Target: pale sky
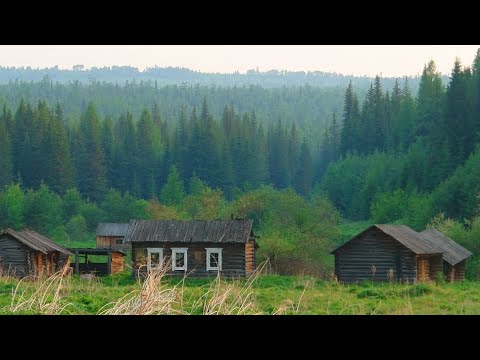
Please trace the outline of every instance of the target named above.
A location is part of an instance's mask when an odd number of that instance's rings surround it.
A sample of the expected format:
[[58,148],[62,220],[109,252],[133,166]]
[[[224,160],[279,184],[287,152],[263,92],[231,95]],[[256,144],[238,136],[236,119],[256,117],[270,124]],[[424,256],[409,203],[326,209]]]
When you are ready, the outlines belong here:
[[71,69],[73,65],[82,64],[87,68],[117,65],[122,66],[127,65],[143,69],[154,66],[165,67],[183,67],[204,72],[212,72],[229,73],[237,71],[243,73],[250,69],[268,70],[313,71],[335,72],[350,75],[362,75],[373,76],[379,74],[385,77],[420,74],[425,63],[431,60],[436,61],[439,72],[450,74],[456,57],[460,58],[463,64],[470,66],[480,45],[267,45],[1,45],[0,50],[0,66],[30,66],[34,68],[52,67],[56,65],[60,68]]

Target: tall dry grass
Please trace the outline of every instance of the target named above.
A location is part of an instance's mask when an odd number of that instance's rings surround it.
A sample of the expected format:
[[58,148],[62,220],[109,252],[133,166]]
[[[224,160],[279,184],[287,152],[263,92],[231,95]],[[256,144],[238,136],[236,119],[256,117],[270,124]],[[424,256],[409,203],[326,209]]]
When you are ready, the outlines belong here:
[[[247,279],[231,279],[227,281],[220,273],[206,286],[197,288],[193,299],[187,297],[188,291],[184,283],[189,274],[175,284],[167,281],[167,274],[170,269],[170,264],[166,262],[163,267],[155,270],[149,271],[143,281],[138,278],[137,283],[138,289],[132,291],[117,300],[104,305],[96,314],[101,315],[170,315],[174,314],[229,315],[251,315],[262,314],[256,302],[254,284],[268,266],[268,260],[260,265],[254,273]],[[12,314],[21,312],[51,315],[69,313],[68,307],[73,304],[66,302],[65,295],[73,290],[88,293],[97,292],[102,285],[100,279],[81,279],[73,284],[71,278],[67,276],[68,272],[68,266],[48,278],[35,278],[31,277],[18,280],[16,287],[12,291],[12,297],[9,310]],[[308,286],[306,286],[298,301],[285,300],[273,314],[295,314],[299,312],[301,300]]]
[[187,275],[180,282],[170,287],[164,277],[170,269],[170,264],[166,263],[162,268],[148,272],[140,290],[133,291],[116,301],[106,305],[97,313],[103,315],[147,315],[162,314],[166,315],[175,314],[229,315],[260,314],[255,304],[254,293],[252,286],[264,269],[267,263],[263,263],[246,281],[239,280],[225,281],[218,272],[216,277],[208,286],[205,292],[193,302],[190,311],[185,309],[186,290],[184,286],[184,281]]
[[23,312],[23,311],[36,313],[37,314],[56,315],[64,313],[70,304],[68,303],[63,303],[61,292],[69,286],[69,278],[65,276],[67,275],[70,267],[66,266],[63,269],[46,278],[42,277],[32,278],[34,279],[27,277],[19,280],[16,286],[12,291],[12,298],[10,308],[11,313]]
[[165,275],[169,270],[170,266],[163,266],[162,268],[149,271],[140,290],[135,290],[129,293],[118,300],[105,305],[98,313],[101,315],[149,315],[172,314],[180,314],[184,313],[180,305],[180,299],[183,294],[179,289],[179,284],[171,287],[164,281],[162,281]]
[[258,279],[259,275],[265,271],[268,267],[268,262],[264,261],[249,277],[243,284],[243,280],[234,280],[230,282],[226,282],[218,272],[214,280],[209,286],[204,294],[194,302],[191,313],[196,314],[200,313],[203,315],[257,315],[261,314],[256,305],[255,298],[255,293],[253,289],[254,282]]

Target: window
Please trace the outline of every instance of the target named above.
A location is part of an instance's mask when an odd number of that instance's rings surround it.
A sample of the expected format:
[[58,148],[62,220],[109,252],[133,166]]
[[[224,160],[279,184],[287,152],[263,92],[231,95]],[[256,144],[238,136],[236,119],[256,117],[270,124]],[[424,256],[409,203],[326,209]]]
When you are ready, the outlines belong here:
[[116,239],[115,242],[116,245],[122,245],[123,243],[123,238],[118,238],[120,239]]
[[207,264],[206,263],[207,271],[221,271],[222,269],[222,249],[220,248],[206,248]]
[[160,268],[163,264],[163,248],[148,248],[147,251],[147,267],[148,271]]
[[187,269],[187,248],[172,248],[172,270],[175,271],[186,271]]

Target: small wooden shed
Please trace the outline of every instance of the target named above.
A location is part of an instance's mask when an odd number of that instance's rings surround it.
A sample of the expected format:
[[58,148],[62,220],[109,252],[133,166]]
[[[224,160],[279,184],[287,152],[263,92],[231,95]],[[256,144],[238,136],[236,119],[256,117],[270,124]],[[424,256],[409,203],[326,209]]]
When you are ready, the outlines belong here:
[[222,276],[235,277],[244,277],[254,272],[255,264],[256,238],[252,230],[253,221],[242,219],[233,220],[197,220],[185,221],[181,220],[163,221],[132,220],[124,242],[132,244],[132,264],[135,275],[144,276],[147,271],[167,265],[169,269],[168,274],[187,275],[191,277],[199,277],[216,276],[219,272]]
[[439,272],[443,274],[443,257],[444,249],[432,242],[427,240],[419,233],[404,225],[376,225],[371,226],[331,252],[335,257],[335,275],[340,282],[355,282],[364,280],[381,281],[424,281],[435,280]]
[[9,228],[0,232],[0,267],[2,271],[18,277],[49,275],[61,270],[65,265],[69,264],[69,256],[71,252],[51,240],[36,232],[31,230],[15,231]]
[[125,250],[130,248],[130,244],[124,244],[124,239],[126,235],[129,225],[128,223],[100,223],[97,228],[96,233],[96,248],[108,248],[112,249]]
[[[111,275],[123,271],[123,259],[126,254],[122,251],[114,249],[83,248],[82,248],[68,248],[75,255],[74,262],[74,271],[76,274],[85,273],[92,273],[96,275]],[[98,258],[106,256],[107,258],[105,262],[91,261],[93,256]],[[83,255],[83,262],[81,262],[81,258]]]
[[469,258],[472,254],[472,253],[436,229],[428,229],[420,233],[422,237],[443,249],[443,269],[445,277],[449,282],[457,281],[461,281],[465,279],[465,271],[467,258]]

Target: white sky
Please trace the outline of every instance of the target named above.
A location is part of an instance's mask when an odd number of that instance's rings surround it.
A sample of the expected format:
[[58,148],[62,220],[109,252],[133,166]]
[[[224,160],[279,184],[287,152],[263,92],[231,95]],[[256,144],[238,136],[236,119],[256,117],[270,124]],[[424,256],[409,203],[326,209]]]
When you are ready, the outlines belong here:
[[438,70],[446,75],[450,73],[456,57],[460,58],[465,65],[471,65],[479,45],[327,45],[113,45],[1,45],[0,50],[0,66],[30,66],[34,68],[51,67],[57,65],[61,68],[71,69],[73,65],[81,64],[88,68],[95,66],[129,65],[142,69],[155,66],[164,67],[168,66],[188,68],[205,72],[230,73],[236,71],[242,72],[258,68],[261,72],[273,69],[282,70],[324,71],[355,75],[373,76],[377,74],[389,76],[415,75],[421,73],[425,63],[432,59],[437,63]]

